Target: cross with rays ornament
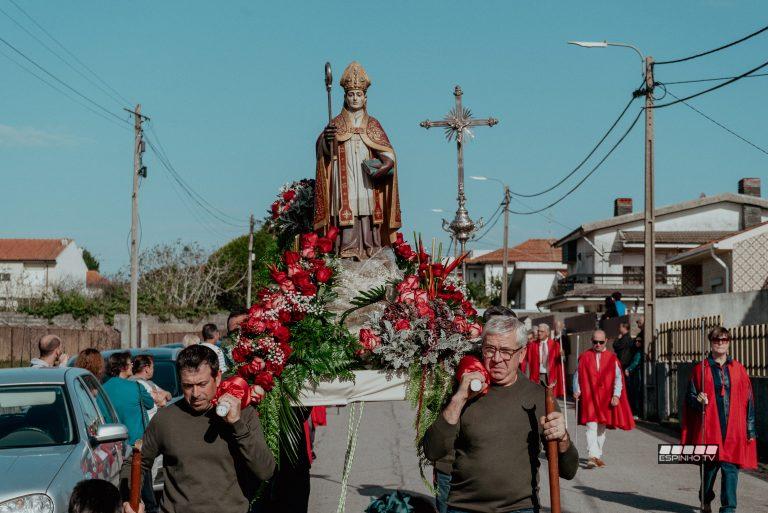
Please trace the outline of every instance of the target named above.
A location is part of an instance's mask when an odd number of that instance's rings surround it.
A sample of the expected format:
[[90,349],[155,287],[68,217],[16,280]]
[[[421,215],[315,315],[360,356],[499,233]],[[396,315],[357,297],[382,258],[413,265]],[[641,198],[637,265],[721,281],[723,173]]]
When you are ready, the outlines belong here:
[[[464,190],[464,171],[463,144],[465,136],[474,137],[470,127],[483,126],[491,127],[497,124],[498,120],[494,118],[476,119],[472,118],[470,109],[462,106],[462,88],[457,85],[454,90],[455,105],[447,115],[440,121],[433,121],[427,120],[420,123],[421,127],[428,129],[434,127],[443,127],[447,141],[456,140],[457,148],[458,180],[458,208],[452,222],[443,219],[443,228],[453,235],[454,241],[461,245],[461,255],[465,250],[465,246],[474,233],[482,227],[483,223],[482,218],[475,222],[470,218],[466,206],[466,198]],[[462,277],[466,282],[466,266],[462,264]]]

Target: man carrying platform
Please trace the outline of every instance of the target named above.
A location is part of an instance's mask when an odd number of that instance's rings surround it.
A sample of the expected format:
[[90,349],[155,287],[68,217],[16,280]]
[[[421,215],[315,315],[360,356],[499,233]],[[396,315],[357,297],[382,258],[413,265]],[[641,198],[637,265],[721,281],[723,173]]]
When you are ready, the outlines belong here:
[[[541,385],[530,382],[518,369],[527,334],[525,325],[513,317],[493,317],[484,327],[482,349],[483,364],[490,376],[489,384],[480,372],[470,372],[463,375],[457,390],[440,416],[428,430],[423,441],[425,456],[433,462],[455,450],[448,504],[448,513],[487,512],[503,512],[533,513],[539,511],[538,484],[539,455],[542,449],[542,439],[558,441],[558,457],[560,477],[573,479],[578,467],[578,454],[565,429],[564,415],[557,411],[545,416],[545,390]],[[481,392],[472,392],[469,387],[472,380],[480,380],[485,386]]]

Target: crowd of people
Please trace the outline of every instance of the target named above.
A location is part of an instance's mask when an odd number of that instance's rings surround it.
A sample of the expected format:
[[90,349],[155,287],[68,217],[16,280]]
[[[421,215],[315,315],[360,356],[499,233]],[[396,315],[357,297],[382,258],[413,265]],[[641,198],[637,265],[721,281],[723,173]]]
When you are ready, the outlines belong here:
[[[193,343],[186,340],[176,362],[183,397],[174,402],[171,394],[153,382],[154,362],[151,355],[114,352],[107,359],[93,347],[79,352],[73,365],[86,369],[99,379],[128,434],[125,462],[141,440],[142,472],[141,505],[136,512],[125,501],[129,493],[126,472],[120,490],[107,481],[92,480],[80,482],[71,495],[69,512],[150,513],[160,511],[153,489],[153,462],[162,455],[166,472],[161,511],[192,513],[196,511],[306,513],[308,509],[312,430],[301,428],[301,445],[311,448],[297,460],[281,455],[282,464],[278,466],[264,438],[257,412],[226,393],[217,400],[230,406],[225,418],[216,417],[212,405],[226,365],[217,327],[208,323]],[[579,467],[579,457],[560,410],[545,415],[543,387],[551,387],[556,397],[568,397],[565,362],[571,348],[564,325],[559,321],[553,330],[545,323],[528,330],[511,309],[496,306],[485,310],[482,340],[478,354],[486,371],[463,374],[443,411],[421,441],[425,456],[434,463],[437,512],[442,513],[468,513],[474,511],[538,512],[540,508],[538,484],[539,456],[544,441],[556,440],[560,477],[571,480]],[[684,406],[682,444],[718,444],[720,458],[702,466],[701,511],[711,512],[716,474],[721,473],[721,513],[735,511],[739,469],[756,467],[755,404],[745,367],[728,355],[730,339],[728,330],[718,326],[709,333],[710,354],[693,369]],[[588,470],[607,466],[603,454],[608,429],[633,429],[642,403],[643,318],[637,320],[638,336],[632,337],[630,323],[620,321],[611,352],[605,330],[593,330],[590,348],[578,355],[578,363],[570,381],[579,426],[585,426]],[[45,369],[68,364],[62,341],[54,335],[44,335],[38,342],[40,356],[32,361],[31,366]],[[227,331],[236,330],[246,315],[242,311],[229,315]],[[310,426],[315,417],[311,409],[296,408],[295,414]],[[472,379],[484,384],[480,392],[470,388]],[[259,489],[263,501],[253,501]]]

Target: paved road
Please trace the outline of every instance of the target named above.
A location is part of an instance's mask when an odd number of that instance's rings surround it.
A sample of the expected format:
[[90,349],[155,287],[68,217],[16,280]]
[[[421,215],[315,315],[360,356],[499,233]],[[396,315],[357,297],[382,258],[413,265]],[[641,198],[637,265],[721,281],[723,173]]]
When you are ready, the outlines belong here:
[[[580,469],[573,481],[561,481],[563,511],[569,513],[593,513],[655,512],[690,513],[697,511],[698,472],[694,465],[657,465],[656,460],[657,444],[666,441],[650,431],[636,429],[630,432],[608,431],[604,457],[608,467],[592,470]],[[429,494],[419,475],[413,442],[413,411],[407,402],[366,403],[359,433],[359,440],[348,485],[346,513],[362,513],[372,498],[393,490],[401,489],[416,494]],[[312,492],[309,511],[313,513],[334,513],[337,509],[347,433],[348,408],[328,408],[328,426],[317,431],[315,451],[318,458],[312,468]],[[741,473],[739,487],[739,511],[754,513],[768,513],[768,482]],[[541,499],[546,511],[549,504],[546,463],[542,460],[543,469]],[[585,450],[584,432],[579,430],[578,449]],[[572,416],[569,425],[573,434]],[[719,496],[719,480],[716,489]],[[714,505],[719,506],[717,498]]]

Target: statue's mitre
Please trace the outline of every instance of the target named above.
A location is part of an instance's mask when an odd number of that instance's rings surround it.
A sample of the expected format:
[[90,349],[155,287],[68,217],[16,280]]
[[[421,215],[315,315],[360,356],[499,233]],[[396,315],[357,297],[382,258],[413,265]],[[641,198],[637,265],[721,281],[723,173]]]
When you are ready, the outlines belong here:
[[340,82],[341,87],[346,91],[356,89],[366,91],[371,84],[371,82],[365,70],[360,63],[354,61],[347,66],[341,77]]

